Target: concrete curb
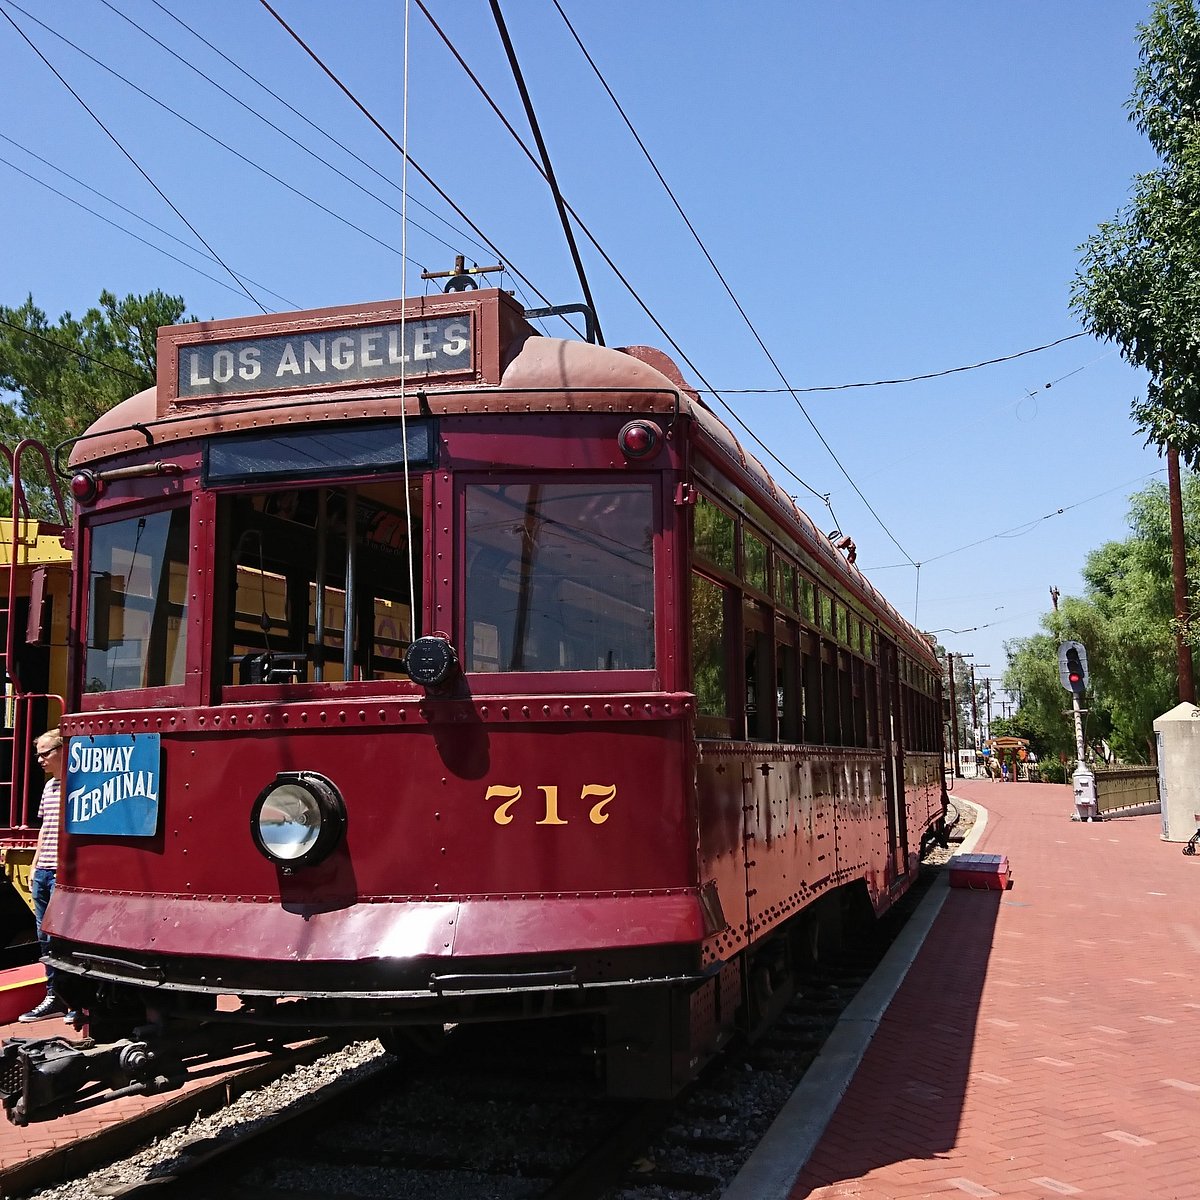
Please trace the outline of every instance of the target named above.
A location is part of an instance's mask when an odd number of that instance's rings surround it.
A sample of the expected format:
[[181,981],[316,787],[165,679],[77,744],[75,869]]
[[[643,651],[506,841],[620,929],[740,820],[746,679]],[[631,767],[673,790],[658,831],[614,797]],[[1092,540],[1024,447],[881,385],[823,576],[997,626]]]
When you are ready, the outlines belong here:
[[[819,1056],[814,1061],[761,1142],[722,1195],[722,1200],[787,1200],[796,1179],[821,1138],[855,1074],[883,1016],[921,948],[948,895],[949,872],[944,870],[873,974],[846,1009]],[[970,853],[982,837],[987,825],[987,812],[978,805],[951,795],[954,805],[971,807],[977,817],[959,852]]]

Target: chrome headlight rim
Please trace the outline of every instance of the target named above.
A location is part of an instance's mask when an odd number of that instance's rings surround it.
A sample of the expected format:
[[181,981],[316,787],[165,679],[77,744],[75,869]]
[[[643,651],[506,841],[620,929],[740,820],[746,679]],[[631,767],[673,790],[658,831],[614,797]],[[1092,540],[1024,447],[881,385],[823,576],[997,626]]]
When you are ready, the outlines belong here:
[[[346,826],[346,813],[344,801],[336,785],[326,777],[316,772],[280,772],[260,792],[251,809],[250,820],[251,837],[258,851],[273,865],[288,873],[300,868],[313,866],[327,858],[341,841]],[[291,857],[272,850],[272,843],[263,834],[263,812],[273,797],[280,799],[279,793],[286,793],[290,798],[294,792],[300,792],[319,822],[315,836],[304,851]]]

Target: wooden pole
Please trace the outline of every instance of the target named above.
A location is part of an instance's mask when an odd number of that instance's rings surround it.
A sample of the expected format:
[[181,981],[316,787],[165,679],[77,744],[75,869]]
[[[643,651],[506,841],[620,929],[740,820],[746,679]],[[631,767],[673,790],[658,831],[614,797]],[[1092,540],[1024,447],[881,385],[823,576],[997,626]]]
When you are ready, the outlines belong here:
[[1184,529],[1178,449],[1169,446],[1167,452],[1169,489],[1175,626],[1175,637],[1177,653],[1179,698],[1181,702],[1196,703],[1192,651],[1184,633],[1189,617]]

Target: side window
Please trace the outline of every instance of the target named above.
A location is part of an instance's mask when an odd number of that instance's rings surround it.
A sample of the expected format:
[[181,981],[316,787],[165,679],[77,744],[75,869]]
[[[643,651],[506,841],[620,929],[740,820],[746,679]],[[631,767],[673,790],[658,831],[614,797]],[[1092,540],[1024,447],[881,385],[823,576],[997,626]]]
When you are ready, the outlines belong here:
[[801,631],[801,691],[802,713],[802,736],[804,743],[819,744],[824,741],[822,702],[822,689],[819,639],[807,631]]
[[729,716],[728,625],[728,589],[694,572],[691,577],[692,688],[696,696],[698,730],[707,736],[732,736],[732,723]]
[[781,557],[776,557],[775,564],[774,591],[774,597],[777,604],[790,611],[795,611],[796,605],[795,593],[796,569],[791,563]]
[[823,639],[820,643],[820,661],[823,725],[823,740],[827,745],[843,745],[840,725],[840,707],[838,683],[837,650],[833,643]]
[[743,532],[743,579],[749,586],[762,593],[768,593],[767,547],[757,536],[744,527]]
[[693,552],[699,558],[731,574],[735,573],[735,526],[733,517],[701,495],[695,507],[693,518]]
[[780,741],[794,743],[801,740],[802,717],[801,706],[801,678],[796,646],[796,630],[794,624],[777,617],[775,623],[777,737]]
[[743,608],[745,682],[745,736],[748,740],[773,741],[776,711],[776,677],[773,661],[773,641],[771,631],[771,614],[752,602],[747,602]]
[[189,513],[185,506],[169,510],[91,526],[89,536],[87,643],[84,654],[83,690],[88,693],[182,685],[185,671]]

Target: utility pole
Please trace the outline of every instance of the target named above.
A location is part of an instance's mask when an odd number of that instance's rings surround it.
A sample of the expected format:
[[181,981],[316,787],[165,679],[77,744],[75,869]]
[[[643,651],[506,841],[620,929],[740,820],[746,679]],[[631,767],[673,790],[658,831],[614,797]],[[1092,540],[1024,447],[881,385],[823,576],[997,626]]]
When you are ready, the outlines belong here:
[[992,713],[991,709],[992,695],[991,683],[990,678],[985,677],[984,681],[985,689],[986,713],[986,730],[988,739],[990,740],[990,732],[992,720]]
[[977,699],[975,677],[975,666],[973,662],[970,666],[972,723],[972,740],[974,748],[977,752],[981,749],[978,728],[978,720]]
[[957,730],[958,720],[955,687],[954,656],[953,652],[947,652],[947,658],[949,678],[950,722],[950,738],[952,762],[952,776],[957,779],[962,777],[958,754],[958,739]]
[[971,674],[971,700],[973,731],[973,741],[974,747],[977,752],[982,749],[979,727],[975,670],[977,665],[981,668],[989,668],[991,664],[978,664],[972,663],[970,668]]
[[1176,650],[1177,654],[1179,698],[1181,702],[1195,703],[1196,698],[1194,682],[1192,649],[1187,640],[1187,632],[1189,616],[1188,605],[1184,530],[1178,450],[1170,446],[1167,452],[1170,514]]

